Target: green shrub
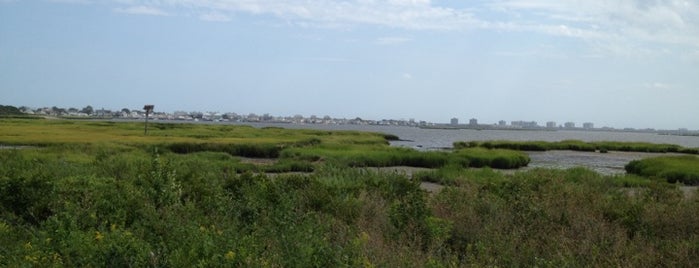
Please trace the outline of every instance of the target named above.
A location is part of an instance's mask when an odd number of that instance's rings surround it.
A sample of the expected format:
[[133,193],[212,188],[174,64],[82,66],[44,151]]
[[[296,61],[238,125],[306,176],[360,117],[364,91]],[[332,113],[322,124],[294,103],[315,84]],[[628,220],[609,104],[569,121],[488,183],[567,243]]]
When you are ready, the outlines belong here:
[[0,204],[2,207],[2,211],[11,213],[10,217],[17,217],[22,221],[34,225],[38,225],[49,217],[55,212],[51,210],[55,189],[55,185],[50,178],[41,176],[33,177],[34,176],[26,177],[22,176],[9,178],[11,177],[0,176]]
[[[22,143],[28,141],[46,143],[45,147],[0,151],[0,267],[213,267],[511,267],[532,266],[561,267],[695,267],[699,261],[698,196],[686,195],[673,184],[634,175],[607,177],[582,167],[566,170],[535,169],[513,172],[469,168],[472,159],[480,165],[509,166],[525,162],[522,152],[483,148],[467,143],[468,148],[451,152],[425,152],[386,146],[381,135],[319,131],[260,130],[247,127],[192,125],[154,127],[151,135],[141,138],[142,124],[91,124],[69,121],[35,123],[25,121],[0,124],[0,140]],[[250,163],[230,154],[226,145],[241,143],[279,146],[279,159]],[[664,172],[684,171],[696,166],[695,160],[672,159],[657,163],[640,161],[630,165],[629,170]],[[412,175],[353,166],[381,166],[404,165],[435,167]],[[172,143],[195,144],[193,152],[152,154],[155,148],[167,148]],[[17,127],[52,133],[50,141],[36,137],[19,141]],[[92,141],[71,141],[72,134],[58,137],[60,133],[83,133],[86,128]],[[262,172],[303,170],[313,167],[314,173],[266,175]],[[445,187],[426,193],[420,181],[434,181]],[[100,141],[124,130],[126,142]],[[680,177],[666,172],[663,176]]]

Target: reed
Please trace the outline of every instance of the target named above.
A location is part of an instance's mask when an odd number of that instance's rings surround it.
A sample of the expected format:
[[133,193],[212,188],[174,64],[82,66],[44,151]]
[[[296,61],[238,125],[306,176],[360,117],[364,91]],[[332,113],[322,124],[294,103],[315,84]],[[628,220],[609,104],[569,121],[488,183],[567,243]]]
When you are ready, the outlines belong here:
[[[291,133],[279,143],[269,143],[269,135],[276,138],[286,131],[227,128],[222,132],[247,132],[253,144],[286,144],[277,159],[266,159],[266,164],[252,164],[218,148],[174,154],[164,145],[197,141],[214,146],[229,138],[213,126],[171,126],[177,135],[123,142],[90,138],[67,143],[50,141],[52,128],[73,133],[96,133],[114,128],[115,133],[137,131],[139,125],[73,122],[38,126],[34,123],[24,123],[26,128],[45,130],[44,139],[32,138],[46,146],[0,150],[0,267],[148,267],[152,266],[185,267],[200,266],[273,267],[487,267],[536,266],[559,267],[657,266],[694,267],[699,261],[698,197],[684,197],[674,184],[635,176],[607,177],[585,169],[556,170],[536,169],[507,175],[489,168],[470,169],[471,160],[497,155],[515,159],[521,152],[480,148],[472,148],[451,152],[424,152],[386,146],[381,135],[333,133]],[[411,164],[443,167],[409,177],[400,173],[350,167],[352,160],[357,166],[373,164]],[[419,187],[422,179],[444,184],[446,188],[428,194]],[[313,167],[314,173],[267,175],[263,172],[303,170]],[[354,136],[364,142],[346,142]],[[120,136],[114,133],[102,133],[103,137]],[[179,135],[202,135],[198,139]],[[317,137],[320,143],[307,139]]]
[[589,152],[598,151],[602,152],[613,151],[636,152],[665,153],[676,152],[690,154],[695,154],[699,153],[699,149],[695,148],[684,148],[680,146],[672,144],[658,144],[642,142],[615,142],[609,141],[589,142],[585,142],[577,140],[565,140],[557,142],[533,141],[490,141],[478,142],[474,141],[468,142],[455,142],[453,146],[457,149],[478,147],[506,149],[526,151],[572,150],[575,151],[585,151]]
[[664,179],[671,183],[682,183],[688,185],[699,185],[699,157],[693,156],[669,156],[663,157],[648,158],[640,160],[635,160],[626,165],[625,168],[628,173],[634,174],[646,177],[654,177]]
[[499,169],[516,169],[522,167],[527,166],[531,159],[524,153],[512,150],[498,149],[470,148],[458,150],[454,153],[457,157],[461,157],[467,159],[470,167],[474,167],[478,168],[483,167],[489,167]]

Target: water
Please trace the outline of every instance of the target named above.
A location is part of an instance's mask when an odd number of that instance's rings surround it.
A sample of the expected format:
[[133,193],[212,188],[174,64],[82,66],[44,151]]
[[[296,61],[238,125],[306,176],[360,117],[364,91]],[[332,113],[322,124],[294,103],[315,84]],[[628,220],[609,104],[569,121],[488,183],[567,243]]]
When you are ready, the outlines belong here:
[[436,149],[451,148],[453,143],[459,141],[476,141],[499,140],[524,141],[547,141],[552,142],[566,140],[599,141],[642,142],[674,144],[691,148],[699,148],[699,136],[682,136],[662,135],[651,133],[588,131],[571,131],[567,130],[551,131],[505,130],[444,129],[423,129],[412,127],[384,126],[350,125],[290,124],[271,124],[257,123],[259,124],[248,124],[257,127],[273,126],[296,129],[346,130],[368,131],[392,134],[400,137],[403,141],[394,141],[391,145],[427,149]]
[[[523,130],[519,131],[505,130],[437,129],[423,129],[411,127],[353,125],[327,125],[263,124],[251,124],[256,127],[273,126],[296,129],[347,130],[379,132],[398,136],[402,140],[390,142],[394,146],[400,146],[413,148],[421,150],[436,150],[450,148],[455,141],[476,141],[499,140],[524,141],[547,141],[552,142],[566,140],[600,141],[642,142],[674,144],[690,148],[699,148],[699,136],[676,136],[647,133],[588,131],[531,131]],[[652,153],[612,152],[604,154],[600,153],[565,151],[550,151],[546,152],[528,152],[531,160],[528,168],[542,167],[547,168],[568,168],[583,166],[604,174],[624,174],[624,166],[630,161],[660,155]]]

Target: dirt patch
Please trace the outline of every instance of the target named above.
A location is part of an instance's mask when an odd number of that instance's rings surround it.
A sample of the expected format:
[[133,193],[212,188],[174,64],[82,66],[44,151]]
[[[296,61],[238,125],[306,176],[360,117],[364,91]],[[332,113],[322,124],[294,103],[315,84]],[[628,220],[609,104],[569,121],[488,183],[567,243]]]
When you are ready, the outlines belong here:
[[686,199],[690,199],[695,198],[698,192],[699,186],[681,186],[678,188],[682,191],[685,198]]
[[566,169],[580,166],[589,168],[604,175],[614,175],[627,173],[624,168],[630,161],[653,157],[683,155],[675,153],[655,153],[633,152],[619,152],[615,151],[607,153],[570,151],[564,150],[555,150],[543,152],[527,152],[531,160],[528,166],[522,169],[526,170],[528,168],[543,168]]
[[[678,188],[682,193],[684,198],[687,200],[694,198],[698,195],[699,186],[678,186]],[[622,188],[622,189],[627,195],[631,197],[635,197],[639,195],[642,191],[642,188],[634,187],[630,187],[626,188]]]
[[269,158],[256,158],[240,157],[240,162],[243,163],[248,163],[258,165],[272,165],[278,162],[278,160],[277,159]]
[[404,175],[410,178],[412,178],[413,174],[414,174],[418,172],[431,171],[434,169],[424,168],[415,167],[403,166],[395,166],[393,167],[389,167],[369,168],[372,170],[376,169],[379,172],[390,173],[394,173]]
[[[395,166],[393,167],[384,167],[376,168],[376,170],[380,172],[384,172],[395,173],[407,176],[407,177],[412,179],[413,175],[418,172],[432,171],[434,169],[414,167],[404,166]],[[437,183],[429,182],[420,182],[420,188],[430,193],[439,193],[445,186]]]
[[438,193],[446,186],[444,186],[440,184],[429,182],[421,182],[420,187],[422,189],[430,193]]
[[19,146],[11,145],[0,145],[0,150],[4,150],[21,149],[25,149],[36,148],[32,146],[25,146],[17,145]]

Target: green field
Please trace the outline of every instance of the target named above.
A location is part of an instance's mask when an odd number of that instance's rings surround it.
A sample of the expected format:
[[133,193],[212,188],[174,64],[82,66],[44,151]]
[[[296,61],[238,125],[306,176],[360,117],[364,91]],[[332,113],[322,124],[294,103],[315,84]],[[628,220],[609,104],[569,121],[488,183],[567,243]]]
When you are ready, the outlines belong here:
[[632,161],[624,167],[628,173],[635,174],[647,177],[655,177],[664,179],[671,183],[675,183],[677,182],[689,185],[699,185],[699,157],[695,156],[669,156],[665,157],[658,157]]
[[514,150],[527,151],[567,150],[592,152],[597,151],[603,152],[612,151],[637,152],[662,153],[676,153],[699,154],[699,148],[685,148],[678,145],[670,144],[658,144],[642,142],[613,142],[609,141],[587,142],[576,140],[566,140],[557,142],[533,141],[486,141],[480,142],[476,141],[466,142],[454,142],[454,148],[472,148],[476,147],[508,149]]
[[[389,146],[384,134],[212,125],[184,124],[152,124],[148,135],[143,135],[143,124],[60,120],[0,120],[0,267],[438,267],[621,267],[696,267],[699,262],[699,194],[684,195],[674,184],[632,175],[608,177],[582,168],[567,170],[538,169],[505,174],[490,167],[512,168],[528,164],[529,160],[522,152],[501,149],[465,148],[447,152],[423,152]],[[394,171],[383,172],[373,167],[406,166],[431,168],[411,175]],[[438,183],[446,187],[436,193],[421,189],[421,180]]]

